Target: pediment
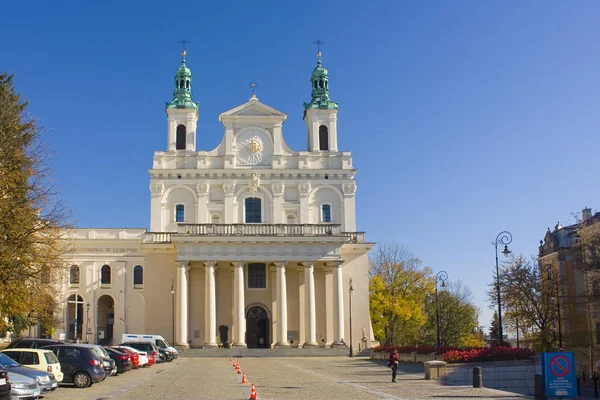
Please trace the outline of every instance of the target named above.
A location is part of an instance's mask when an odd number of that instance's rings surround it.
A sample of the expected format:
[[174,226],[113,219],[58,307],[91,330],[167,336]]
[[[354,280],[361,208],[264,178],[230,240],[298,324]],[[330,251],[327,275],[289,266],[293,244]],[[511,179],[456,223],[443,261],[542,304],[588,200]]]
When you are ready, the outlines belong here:
[[255,98],[252,98],[246,103],[224,112],[219,115],[219,119],[222,121],[229,118],[236,117],[269,117],[283,120],[287,119],[287,115],[273,108],[262,103]]

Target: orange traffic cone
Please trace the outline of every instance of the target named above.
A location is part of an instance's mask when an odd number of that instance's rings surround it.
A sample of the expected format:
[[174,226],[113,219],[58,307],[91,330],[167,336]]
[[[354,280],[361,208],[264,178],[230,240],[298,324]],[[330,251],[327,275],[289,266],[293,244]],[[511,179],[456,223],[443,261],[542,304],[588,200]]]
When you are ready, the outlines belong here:
[[249,400],[255,400],[257,399],[257,395],[256,390],[253,382],[251,388],[250,392],[250,396]]
[[245,373],[243,373],[242,379],[240,383],[243,384],[247,384],[247,381]]
[[241,374],[241,369],[239,365],[238,364],[237,373],[237,374]]
[[234,359],[233,361],[233,368],[236,369],[237,367],[237,363]]

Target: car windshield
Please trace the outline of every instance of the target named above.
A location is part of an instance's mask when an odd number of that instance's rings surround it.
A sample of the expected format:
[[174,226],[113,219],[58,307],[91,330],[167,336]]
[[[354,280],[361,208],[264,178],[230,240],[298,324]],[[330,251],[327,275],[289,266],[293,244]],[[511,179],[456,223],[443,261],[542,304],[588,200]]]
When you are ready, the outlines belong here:
[[44,352],[44,355],[47,363],[50,364],[54,364],[59,363],[59,362],[54,353],[50,351],[51,352]]
[[103,357],[109,357],[108,352],[101,346],[95,346],[96,349],[101,353]]
[[4,354],[0,353],[0,365],[1,365],[6,368],[14,367],[18,367],[21,365],[12,359]]
[[156,341],[156,345],[161,348],[165,348],[169,347],[168,343],[165,341],[158,339]]

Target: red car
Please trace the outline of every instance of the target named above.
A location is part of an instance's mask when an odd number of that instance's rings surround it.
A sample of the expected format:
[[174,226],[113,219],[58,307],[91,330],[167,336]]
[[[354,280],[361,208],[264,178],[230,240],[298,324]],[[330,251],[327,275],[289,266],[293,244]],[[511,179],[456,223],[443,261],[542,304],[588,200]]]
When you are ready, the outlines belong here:
[[116,346],[111,346],[109,347],[117,349],[129,355],[130,360],[132,364],[132,368],[136,369],[139,368],[139,355],[138,353],[134,353],[127,349],[122,347]]
[[147,353],[148,361],[148,365],[151,366],[155,364],[155,359],[153,354]]

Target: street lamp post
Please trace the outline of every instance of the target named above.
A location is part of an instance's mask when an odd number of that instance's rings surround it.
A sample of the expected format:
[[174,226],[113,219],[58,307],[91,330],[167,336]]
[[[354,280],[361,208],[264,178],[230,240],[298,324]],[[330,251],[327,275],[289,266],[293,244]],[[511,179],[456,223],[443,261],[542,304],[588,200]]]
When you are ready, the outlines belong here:
[[89,315],[90,303],[87,303],[86,306],[86,337],[86,343],[89,343]]
[[172,284],[170,289],[172,306],[172,340],[174,344],[175,342],[175,315],[174,296],[175,292],[174,287],[174,283],[172,279]]
[[349,314],[350,336],[349,357],[353,357],[353,343],[352,324],[352,300],[354,289],[353,290],[352,278],[349,278]]
[[508,244],[512,243],[512,235],[508,231],[504,231],[498,234],[494,242],[495,248],[496,274],[496,288],[497,292],[498,312],[498,340],[500,343],[503,339],[502,316],[501,300],[500,285],[499,273],[498,252],[498,244],[504,245],[504,248],[502,252],[507,257],[511,252],[508,248]]
[[558,328],[559,344],[559,348],[563,348],[562,332],[561,323],[560,302],[559,287],[559,283],[558,274],[556,274],[553,265],[547,264],[543,267],[545,267],[547,271],[548,281],[554,280],[556,284],[556,300],[557,318]]
[[448,278],[447,272],[443,271],[439,271],[435,277],[435,296],[436,318],[436,328],[437,344],[437,348],[441,347],[440,334],[439,308],[438,305],[438,281],[441,281],[441,288],[445,288],[445,282]]

